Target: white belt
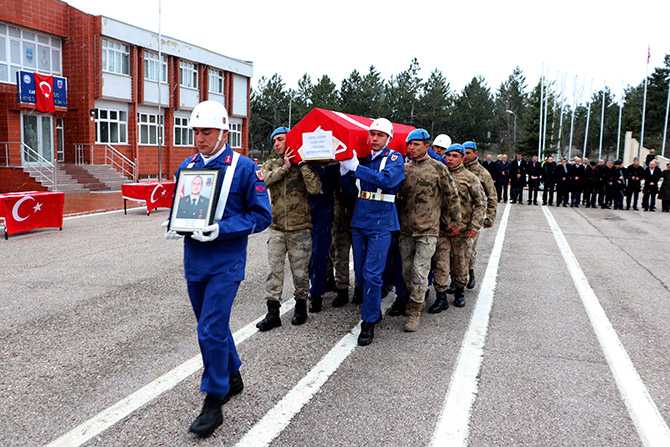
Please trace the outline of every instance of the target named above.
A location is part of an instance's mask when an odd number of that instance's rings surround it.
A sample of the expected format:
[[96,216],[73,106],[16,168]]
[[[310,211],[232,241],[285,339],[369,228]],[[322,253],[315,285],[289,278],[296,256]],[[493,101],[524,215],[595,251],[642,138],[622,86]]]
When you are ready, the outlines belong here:
[[393,203],[395,200],[395,195],[391,194],[385,194],[377,192],[364,191],[360,191],[358,197],[362,199],[380,201],[388,202]]

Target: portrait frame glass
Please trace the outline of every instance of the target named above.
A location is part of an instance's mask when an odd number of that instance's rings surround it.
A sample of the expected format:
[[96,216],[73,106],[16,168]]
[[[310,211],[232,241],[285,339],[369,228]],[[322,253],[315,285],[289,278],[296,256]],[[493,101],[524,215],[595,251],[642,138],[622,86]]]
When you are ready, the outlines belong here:
[[[189,234],[203,229],[213,223],[219,195],[221,169],[184,168],[180,170],[176,181],[170,217],[169,229],[181,234]],[[196,194],[191,194],[195,190]]]

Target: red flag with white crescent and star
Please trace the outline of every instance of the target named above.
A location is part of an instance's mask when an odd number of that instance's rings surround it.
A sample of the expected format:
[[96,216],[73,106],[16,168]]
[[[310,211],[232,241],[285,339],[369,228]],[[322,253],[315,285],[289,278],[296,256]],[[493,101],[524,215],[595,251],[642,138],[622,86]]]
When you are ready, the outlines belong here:
[[37,228],[62,227],[63,219],[63,213],[64,193],[60,192],[34,192],[32,193],[9,193],[0,195],[0,216],[4,217],[7,234],[12,234],[17,232],[26,231]]
[[54,113],[55,109],[53,91],[53,76],[47,76],[36,73],[34,74],[35,80],[36,108],[40,112]]

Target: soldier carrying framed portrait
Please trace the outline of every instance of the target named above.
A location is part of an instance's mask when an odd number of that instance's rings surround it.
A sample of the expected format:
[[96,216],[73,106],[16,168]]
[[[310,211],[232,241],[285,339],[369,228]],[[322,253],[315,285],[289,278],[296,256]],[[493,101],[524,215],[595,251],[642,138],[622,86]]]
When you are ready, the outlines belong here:
[[196,169],[186,168],[180,170],[176,183],[170,219],[169,229],[181,234],[189,234],[202,229],[213,223],[216,208],[219,195],[220,183],[219,179],[221,170],[217,169]]

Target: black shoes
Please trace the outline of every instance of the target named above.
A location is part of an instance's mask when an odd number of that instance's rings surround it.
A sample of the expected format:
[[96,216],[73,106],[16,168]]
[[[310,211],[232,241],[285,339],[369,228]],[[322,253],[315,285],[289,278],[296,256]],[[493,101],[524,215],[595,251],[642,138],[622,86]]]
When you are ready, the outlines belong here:
[[321,311],[322,309],[322,296],[310,296],[310,301],[309,312],[313,313],[317,313]]
[[436,292],[436,300],[432,306],[428,309],[428,313],[435,314],[439,313],[448,308],[449,306],[446,292]]
[[291,321],[292,325],[300,325],[304,324],[307,318],[307,310],[306,299],[299,299],[295,298],[296,303],[295,306],[294,315]]
[[227,403],[231,397],[241,393],[244,388],[243,381],[239,370],[230,376],[229,381],[229,391],[227,395],[222,399],[222,404]]
[[352,301],[355,304],[361,304],[363,303],[363,299],[361,291],[359,286],[357,284],[354,289],[354,293]]
[[277,327],[281,326],[281,320],[279,314],[280,302],[276,300],[267,300],[268,313],[264,319],[257,323],[256,327],[261,331],[267,331]]
[[361,324],[361,330],[358,339],[358,345],[363,346],[369,345],[372,341],[374,337],[374,329],[375,323],[367,322],[363,321]]
[[476,284],[476,280],[474,275],[474,271],[475,270],[471,269],[469,271],[469,280],[466,286],[468,289],[472,289],[474,288]]
[[334,299],[332,303],[332,307],[337,308],[341,307],[345,305],[349,302],[348,289],[338,289],[336,298]]
[[189,431],[201,436],[207,436],[213,433],[217,427],[221,425],[223,421],[221,407],[224,402],[224,398],[210,395],[208,394],[205,399],[201,413],[192,424],[189,429]]
[[460,288],[456,288],[455,293],[454,306],[460,308],[464,307],[466,303],[464,295],[464,288],[462,287],[458,287]]
[[325,291],[328,292],[337,292],[337,289],[335,280],[333,276],[329,274],[327,277]]
[[390,310],[389,314],[392,316],[399,316],[404,314],[407,306],[408,298],[404,297],[397,296]]

